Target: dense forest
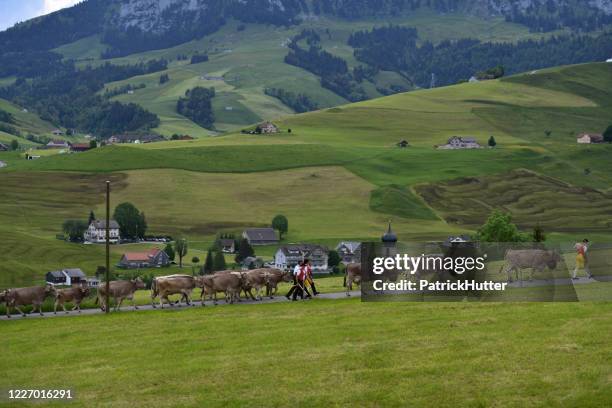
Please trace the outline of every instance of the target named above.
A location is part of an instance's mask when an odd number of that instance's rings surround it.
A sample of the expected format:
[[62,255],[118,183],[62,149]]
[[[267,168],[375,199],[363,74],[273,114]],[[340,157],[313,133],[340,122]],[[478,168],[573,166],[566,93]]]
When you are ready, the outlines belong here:
[[[300,67],[320,77],[322,86],[349,100],[354,102],[366,99],[367,97],[362,87],[358,84],[353,75],[349,70],[346,61],[323,50],[319,44],[320,38],[313,30],[304,30],[294,37],[288,46],[290,50],[284,61],[288,64]],[[308,47],[307,49],[302,49],[299,42],[305,42]]]
[[279,88],[266,88],[264,91],[266,95],[274,97],[280,100],[284,104],[288,106],[293,109],[297,113],[302,113],[316,110],[320,107],[310,98],[307,95],[299,93],[296,94],[292,92]]
[[592,61],[605,60],[612,49],[612,33],[605,33],[599,36],[579,35],[554,36],[545,40],[530,40],[514,43],[501,43],[483,42],[473,39],[463,39],[455,41],[444,41],[435,45],[429,42],[418,45],[416,40],[418,36],[414,28],[390,26],[354,33],[347,42],[355,48],[354,54],[357,60],[377,69],[397,72],[420,87],[429,87],[431,80],[431,73],[435,74],[437,85],[446,85],[465,80],[478,73],[496,66],[504,66],[506,75],[547,67]]
[[212,106],[212,99],[215,95],[215,88],[196,87],[186,91],[185,96],[180,98],[177,103],[177,112],[193,121],[204,128],[213,129],[213,126],[215,118]]
[[62,126],[104,136],[127,131],[147,130],[160,124],[157,116],[134,104],[125,105],[118,102],[111,102],[107,99],[112,93],[105,96],[98,93],[104,88],[103,84],[165,69],[167,65],[166,60],[154,60],[147,63],[119,66],[108,63],[94,68],[77,69],[72,62],[62,62],[50,74],[30,79],[18,78],[13,85],[0,89],[0,97],[10,100],[15,103],[37,112],[41,118]]

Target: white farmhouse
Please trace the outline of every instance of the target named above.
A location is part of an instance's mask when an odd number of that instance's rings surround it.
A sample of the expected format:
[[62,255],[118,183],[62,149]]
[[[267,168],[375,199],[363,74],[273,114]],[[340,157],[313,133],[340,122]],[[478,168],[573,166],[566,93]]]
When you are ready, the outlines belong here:
[[328,273],[328,249],[324,246],[313,244],[288,244],[280,247],[275,254],[274,263],[276,268],[283,270],[292,271],[296,264],[297,264],[305,259],[309,259],[314,274],[315,273]]
[[[88,228],[84,234],[84,238],[85,242],[98,243],[106,243],[106,220],[95,220],[90,223]],[[109,231],[109,240],[111,244],[115,244],[120,240],[119,224],[114,220],[110,220]]]
[[478,149],[483,147],[476,141],[476,139],[472,137],[467,137],[453,136],[447,140],[447,144],[439,146],[438,145],[438,149]]

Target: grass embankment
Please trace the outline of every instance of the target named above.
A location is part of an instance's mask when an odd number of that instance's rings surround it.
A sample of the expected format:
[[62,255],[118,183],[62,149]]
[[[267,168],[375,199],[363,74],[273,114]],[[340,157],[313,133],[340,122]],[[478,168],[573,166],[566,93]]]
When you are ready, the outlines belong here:
[[75,406],[216,406],[356,405],[435,406],[609,406],[612,402],[609,386],[612,365],[609,340],[603,328],[612,325],[612,309],[609,303],[504,304],[360,303],[358,299],[214,308],[88,316],[74,318],[3,322],[3,343],[5,347],[0,369],[8,374],[0,380],[0,388],[72,388],[76,396]]

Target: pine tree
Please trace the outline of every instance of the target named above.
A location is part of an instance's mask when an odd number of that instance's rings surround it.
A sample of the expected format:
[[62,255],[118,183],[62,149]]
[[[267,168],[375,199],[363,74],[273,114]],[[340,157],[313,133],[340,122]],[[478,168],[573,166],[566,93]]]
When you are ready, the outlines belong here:
[[202,268],[202,274],[211,274],[213,271],[213,255],[211,249],[208,249],[206,257],[205,262]]
[[495,147],[497,144],[495,139],[494,136],[490,136],[489,140],[488,141],[488,146],[491,147]]
[[96,217],[95,219],[95,215],[93,211],[94,210],[91,210],[89,215],[88,224],[88,225],[92,223],[91,222],[95,221]]
[[215,251],[214,253],[213,266],[214,271],[218,271],[225,270],[226,268],[226,264],[224,256],[222,252],[220,251]]
[[242,263],[243,260],[247,258],[255,255],[255,253],[253,249],[246,238],[243,238],[240,242],[238,249],[238,252],[235,258],[236,263]]
[[171,244],[169,243],[168,243],[165,248],[164,251],[168,256],[170,261],[174,261],[176,255],[174,250]]

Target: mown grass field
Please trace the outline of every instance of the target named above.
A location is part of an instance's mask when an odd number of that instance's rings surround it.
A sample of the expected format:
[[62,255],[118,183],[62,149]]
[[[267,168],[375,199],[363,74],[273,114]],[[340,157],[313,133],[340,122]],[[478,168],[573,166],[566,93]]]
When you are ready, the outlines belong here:
[[132,313],[2,323],[4,351],[0,367],[7,374],[0,381],[1,388],[72,388],[76,396],[74,406],[255,406],[342,406],[370,404],[377,406],[567,406],[598,407],[611,405],[610,383],[611,367],[609,337],[602,328],[612,325],[612,309],[608,303],[505,304],[361,303],[357,300],[311,301],[311,302]]

